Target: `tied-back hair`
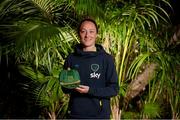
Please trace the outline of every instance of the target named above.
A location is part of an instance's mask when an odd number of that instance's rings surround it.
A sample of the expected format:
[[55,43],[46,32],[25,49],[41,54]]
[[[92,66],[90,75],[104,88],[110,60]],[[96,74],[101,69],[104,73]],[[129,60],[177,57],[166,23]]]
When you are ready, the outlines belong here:
[[87,21],[91,22],[95,25],[97,34],[98,32],[98,26],[95,20],[91,18],[86,18],[82,20],[81,19],[81,23],[80,21],[77,31],[79,36],[80,28],[83,22]]

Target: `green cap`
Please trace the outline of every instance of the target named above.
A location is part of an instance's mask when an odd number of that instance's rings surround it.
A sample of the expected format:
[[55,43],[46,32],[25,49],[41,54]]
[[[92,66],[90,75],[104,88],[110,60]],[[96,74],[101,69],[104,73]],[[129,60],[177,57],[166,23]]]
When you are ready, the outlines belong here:
[[80,84],[80,78],[79,74],[77,70],[68,68],[67,70],[62,70],[59,75],[59,77],[60,85],[66,88],[71,89],[78,87]]

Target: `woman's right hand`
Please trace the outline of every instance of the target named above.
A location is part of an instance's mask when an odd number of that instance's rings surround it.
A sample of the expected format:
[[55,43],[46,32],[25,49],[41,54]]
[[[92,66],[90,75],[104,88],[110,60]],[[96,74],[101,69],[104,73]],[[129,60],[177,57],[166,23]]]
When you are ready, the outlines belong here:
[[80,86],[74,89],[80,93],[85,94],[83,93],[88,93],[89,89],[89,86],[83,85],[78,85]]

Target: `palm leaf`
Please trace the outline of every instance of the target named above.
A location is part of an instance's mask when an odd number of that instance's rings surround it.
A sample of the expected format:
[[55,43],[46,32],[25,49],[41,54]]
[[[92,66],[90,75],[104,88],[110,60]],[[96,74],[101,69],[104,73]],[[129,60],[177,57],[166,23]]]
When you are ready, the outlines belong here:
[[94,0],[75,0],[75,8],[78,14],[84,16],[99,17],[104,17],[104,13],[100,6],[100,2],[99,4],[98,1]]
[[21,74],[37,82],[43,83],[46,82],[44,78],[46,77],[39,71],[35,71],[32,67],[23,65],[19,65],[18,68]]
[[143,110],[143,114],[144,118],[147,118],[145,119],[150,118],[155,118],[160,117],[160,111],[161,113],[160,106],[156,103],[146,103],[144,106]]

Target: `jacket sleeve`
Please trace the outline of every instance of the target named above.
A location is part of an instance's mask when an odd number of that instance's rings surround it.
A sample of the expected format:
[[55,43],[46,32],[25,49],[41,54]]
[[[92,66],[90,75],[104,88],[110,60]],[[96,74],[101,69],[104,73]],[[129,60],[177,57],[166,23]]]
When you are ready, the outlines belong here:
[[112,57],[107,57],[107,63],[104,63],[108,66],[105,67],[106,73],[105,71],[106,87],[102,88],[92,88],[94,87],[89,88],[89,92],[87,93],[93,96],[107,98],[114,96],[116,96],[118,93],[119,89],[118,78],[116,70],[113,59]]

